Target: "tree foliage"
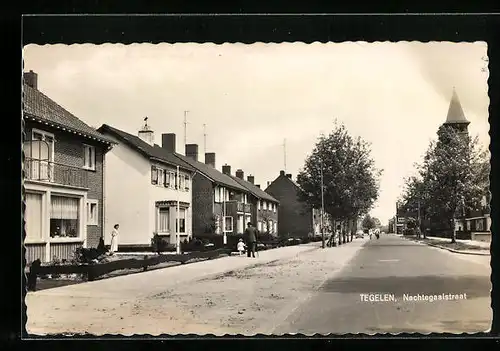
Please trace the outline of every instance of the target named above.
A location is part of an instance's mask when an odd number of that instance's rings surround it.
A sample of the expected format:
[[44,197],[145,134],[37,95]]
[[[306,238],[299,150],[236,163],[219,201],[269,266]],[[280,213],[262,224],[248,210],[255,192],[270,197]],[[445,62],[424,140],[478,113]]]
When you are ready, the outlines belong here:
[[336,122],[334,129],[328,136],[321,136],[315,146],[310,156],[306,159],[303,169],[297,176],[297,181],[301,188],[300,199],[315,208],[321,208],[321,172],[323,176],[324,206],[326,213],[336,220],[346,220],[355,216],[362,215],[369,211],[378,197],[379,191],[379,179],[381,171],[375,168],[375,163],[371,156],[371,145],[360,138],[351,137],[344,125]]
[[477,137],[473,138],[466,134],[461,134],[453,127],[442,125],[438,131],[438,139],[430,144],[421,164],[417,165],[417,175],[406,179],[402,208],[407,211],[415,211],[418,207],[421,217],[428,218],[444,227],[451,228],[453,218],[462,217],[472,210],[480,208],[481,197],[488,191],[490,167],[488,151],[481,147]]
[[376,228],[377,224],[376,222],[376,218],[371,217],[369,214],[366,214],[363,219],[362,222],[362,226],[364,229],[368,229],[368,230]]

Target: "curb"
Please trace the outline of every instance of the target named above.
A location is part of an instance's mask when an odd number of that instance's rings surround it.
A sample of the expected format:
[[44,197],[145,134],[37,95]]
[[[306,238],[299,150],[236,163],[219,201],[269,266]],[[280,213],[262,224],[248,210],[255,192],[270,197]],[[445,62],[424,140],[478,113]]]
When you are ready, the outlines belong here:
[[423,242],[411,239],[406,239],[409,240],[414,241],[414,242],[422,244],[429,246],[434,247],[454,253],[469,255],[484,256],[490,256],[491,254],[489,251],[488,253],[472,252],[462,251],[448,248],[435,244]]
[[426,245],[438,248],[449,251],[455,253],[470,255],[485,256],[490,256],[490,253],[484,253],[476,252],[478,253],[472,252],[462,251],[448,248],[441,246],[440,245],[424,243]]

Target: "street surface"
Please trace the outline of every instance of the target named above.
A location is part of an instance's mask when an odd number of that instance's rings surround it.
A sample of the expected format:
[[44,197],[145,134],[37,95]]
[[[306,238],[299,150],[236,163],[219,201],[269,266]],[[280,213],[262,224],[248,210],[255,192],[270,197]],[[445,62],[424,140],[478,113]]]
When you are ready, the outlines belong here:
[[[339,276],[325,282],[312,299],[305,303],[291,316],[272,332],[278,334],[291,332],[308,334],[347,333],[391,333],[410,332],[427,333],[434,332],[469,333],[486,331],[490,328],[492,313],[490,306],[490,257],[457,254],[413,242],[394,235],[384,235],[378,240],[371,240],[354,260],[344,268]],[[403,294],[417,295],[466,294],[466,299],[452,301],[448,300],[428,301],[403,301]],[[380,293],[379,301],[362,301],[360,294]],[[387,298],[382,294],[393,294],[396,301],[382,301]]]
[[[243,334],[326,333],[473,332],[486,331],[490,326],[492,315],[490,307],[490,257],[457,254],[404,239],[394,235],[382,235],[379,240],[358,239],[339,247],[320,249],[321,242],[260,252],[259,258],[231,257],[64,287],[29,293],[26,299],[28,310],[27,332],[36,334],[63,333],[120,334],[124,335],[141,334]],[[405,293],[412,294],[466,294],[466,299],[456,301],[412,302],[401,300]],[[394,297],[395,301],[375,302],[363,301],[359,294],[380,294]]]

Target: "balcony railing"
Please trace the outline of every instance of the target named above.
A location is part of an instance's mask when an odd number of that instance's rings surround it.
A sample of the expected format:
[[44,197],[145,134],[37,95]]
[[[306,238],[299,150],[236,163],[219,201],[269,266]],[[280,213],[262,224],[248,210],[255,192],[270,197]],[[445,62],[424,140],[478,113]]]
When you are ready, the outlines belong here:
[[30,158],[26,157],[24,164],[24,176],[26,180],[40,181],[63,185],[87,188],[88,186],[88,174],[86,170],[80,168],[57,163],[49,161]]

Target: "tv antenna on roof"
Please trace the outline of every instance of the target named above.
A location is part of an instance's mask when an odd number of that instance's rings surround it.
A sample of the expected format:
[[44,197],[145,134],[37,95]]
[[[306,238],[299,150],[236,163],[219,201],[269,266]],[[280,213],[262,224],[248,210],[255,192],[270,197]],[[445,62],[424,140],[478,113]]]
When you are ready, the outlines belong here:
[[187,143],[187,123],[188,125],[187,118],[187,114],[190,112],[187,110],[185,111],[184,112],[184,145],[188,144]]
[[206,129],[206,124],[203,124],[203,129],[204,145],[204,153],[208,152],[207,151],[206,144],[206,136],[207,138]]

